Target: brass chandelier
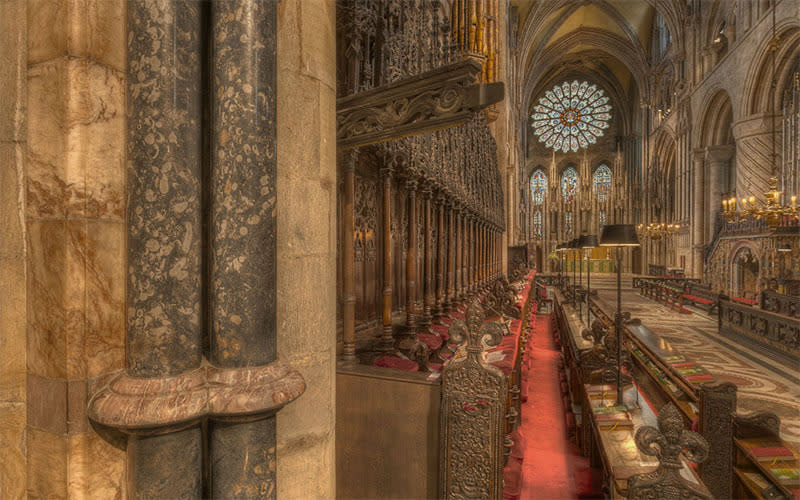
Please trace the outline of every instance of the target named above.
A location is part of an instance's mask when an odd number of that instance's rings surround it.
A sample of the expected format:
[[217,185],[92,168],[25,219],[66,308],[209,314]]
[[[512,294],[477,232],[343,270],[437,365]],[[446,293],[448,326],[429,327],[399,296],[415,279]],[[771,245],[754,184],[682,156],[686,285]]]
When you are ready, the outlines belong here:
[[781,203],[782,192],[777,189],[778,182],[776,177],[772,177],[770,181],[770,190],[765,193],[766,203],[759,203],[754,196],[738,200],[734,197],[722,201],[722,212],[726,221],[735,223],[747,219],[764,220],[770,229],[774,229],[785,223],[787,218],[792,218],[796,219],[800,217],[800,210],[797,206],[797,195],[791,196],[789,206]]
[[676,234],[680,231],[681,225],[679,224],[656,222],[652,222],[648,224],[640,224],[635,228],[639,237],[654,240],[658,240],[664,237]]
[[[726,221],[736,223],[747,219],[756,220],[764,220],[769,228],[773,230],[784,224],[800,219],[800,211],[797,206],[797,195],[791,196],[789,205],[784,204],[783,194],[778,188],[777,172],[778,168],[776,149],[775,99],[771,99],[772,107],[772,176],[770,180],[770,188],[764,195],[765,201],[758,200],[753,196],[739,200],[735,196],[722,201],[722,215]],[[777,90],[776,63],[776,55],[780,41],[776,35],[775,9],[773,5],[772,14],[772,39],[770,43],[770,48],[772,52],[772,88]]]

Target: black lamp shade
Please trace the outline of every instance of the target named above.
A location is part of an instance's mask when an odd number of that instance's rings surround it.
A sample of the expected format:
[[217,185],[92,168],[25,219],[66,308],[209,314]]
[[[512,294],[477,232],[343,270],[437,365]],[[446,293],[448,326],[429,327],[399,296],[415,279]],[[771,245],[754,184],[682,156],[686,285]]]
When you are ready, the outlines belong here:
[[580,238],[580,247],[585,249],[594,248],[598,246],[598,240],[596,235],[582,235]]
[[578,242],[578,238],[574,238],[568,243],[568,247],[572,249],[579,248]]
[[565,245],[564,243],[560,243],[556,246],[555,251],[557,252],[561,252],[565,251]]
[[640,246],[636,233],[635,227],[630,224],[617,224],[604,226],[600,238],[599,246],[604,247],[631,247]]
[[777,245],[777,250],[780,252],[789,252],[791,251],[791,247],[789,244],[783,243],[785,244],[781,244]]

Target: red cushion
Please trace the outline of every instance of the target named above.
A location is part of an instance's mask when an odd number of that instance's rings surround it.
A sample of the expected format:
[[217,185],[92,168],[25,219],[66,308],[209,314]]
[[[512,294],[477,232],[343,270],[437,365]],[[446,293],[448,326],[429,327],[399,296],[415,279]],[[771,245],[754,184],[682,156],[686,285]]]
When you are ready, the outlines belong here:
[[431,325],[431,330],[437,334],[445,341],[449,340],[449,329],[447,326],[434,324],[435,325]]
[[518,459],[514,458],[510,458],[503,472],[503,500],[517,500],[520,496],[522,485],[522,462]]
[[391,356],[383,356],[374,361],[373,365],[379,367],[391,368],[410,371],[418,371],[418,364],[414,361]]
[[694,302],[705,304],[709,305],[713,303],[712,301],[702,298],[691,295],[685,294],[684,293],[683,297]]
[[432,351],[438,350],[443,344],[442,338],[434,334],[428,333],[418,333],[417,338],[428,347]]

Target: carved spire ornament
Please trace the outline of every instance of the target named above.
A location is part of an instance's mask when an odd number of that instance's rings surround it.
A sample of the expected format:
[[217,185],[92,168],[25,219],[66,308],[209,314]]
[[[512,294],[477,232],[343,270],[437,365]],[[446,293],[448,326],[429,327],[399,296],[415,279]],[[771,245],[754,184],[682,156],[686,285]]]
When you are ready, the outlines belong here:
[[639,450],[646,455],[658,457],[660,463],[656,469],[650,472],[632,476],[628,481],[629,499],[633,500],[644,499],[682,500],[691,499],[707,499],[712,497],[698,484],[693,484],[682,477],[680,472],[684,465],[681,457],[681,453],[689,460],[696,463],[703,463],[708,456],[709,447],[705,439],[695,432],[685,430],[683,418],[678,410],[671,402],[660,410],[658,417],[658,429],[648,425],[637,429],[634,439]]
[[497,368],[490,365],[484,360],[484,346],[496,346],[502,338],[503,330],[500,324],[493,322],[485,322],[485,313],[478,300],[474,300],[466,310],[466,321],[457,320],[452,323],[449,330],[452,342],[465,345],[466,356],[457,355],[443,367],[442,380],[442,400],[440,424],[440,449],[444,455],[440,460],[440,498],[450,499],[463,498],[500,498],[502,494],[502,451],[504,442],[505,400],[508,383],[506,375]]

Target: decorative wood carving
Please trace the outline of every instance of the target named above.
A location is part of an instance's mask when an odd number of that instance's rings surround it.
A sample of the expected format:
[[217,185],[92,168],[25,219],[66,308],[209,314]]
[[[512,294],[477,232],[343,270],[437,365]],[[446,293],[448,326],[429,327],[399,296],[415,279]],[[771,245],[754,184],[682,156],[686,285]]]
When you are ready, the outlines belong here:
[[657,457],[660,463],[656,469],[650,472],[633,475],[628,481],[628,498],[632,500],[651,500],[655,499],[672,500],[683,500],[687,499],[698,500],[712,498],[700,488],[683,478],[680,474],[683,464],[681,457],[682,451],[688,460],[698,463],[704,462],[708,456],[709,448],[704,438],[695,432],[685,430],[683,418],[680,412],[671,402],[660,409],[658,417],[658,428],[647,426],[640,427],[635,434],[634,439],[639,450],[644,454]]
[[457,320],[450,325],[450,337],[456,343],[465,343],[465,356],[452,360],[444,365],[442,376],[442,395],[440,428],[441,452],[444,456],[440,458],[440,497],[447,499],[499,499],[502,494],[502,469],[505,415],[505,402],[508,383],[507,378],[503,372],[487,363],[483,356],[484,342],[488,346],[498,345],[504,332],[498,323],[490,322],[484,323],[485,313],[479,302],[475,299],[466,311],[466,322]]
[[705,438],[709,445],[709,457],[699,468],[701,478],[715,498],[732,498],[733,464],[733,415],[736,410],[737,388],[733,383],[725,383],[716,384],[705,384],[700,387],[700,434]]

